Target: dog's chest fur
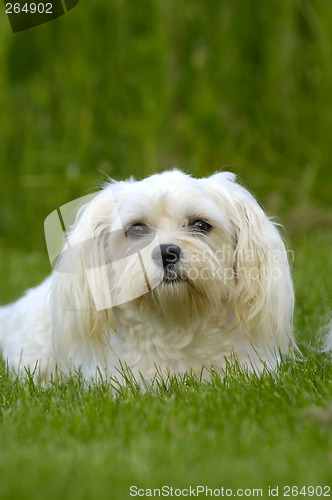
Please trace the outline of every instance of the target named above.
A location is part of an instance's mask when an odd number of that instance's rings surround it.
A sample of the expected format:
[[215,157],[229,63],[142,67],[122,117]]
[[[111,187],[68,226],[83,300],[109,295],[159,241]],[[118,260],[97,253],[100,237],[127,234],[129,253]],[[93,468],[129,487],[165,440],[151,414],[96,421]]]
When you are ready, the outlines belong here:
[[185,326],[175,327],[157,319],[138,317],[133,310],[118,311],[115,315],[120,325],[112,335],[110,341],[110,354],[113,359],[108,364],[112,366],[120,359],[122,364],[128,366],[135,376],[140,373],[145,377],[149,378],[156,372],[156,365],[161,371],[165,370],[176,373],[193,370],[200,375],[203,366],[208,369],[212,367],[225,368],[227,364],[226,359],[235,356],[241,362],[248,362],[248,352],[250,352],[250,357],[254,362],[261,364],[259,357],[250,344],[244,334],[238,329],[232,328],[232,317],[228,323],[229,331],[225,332],[225,324],[221,326],[207,321],[205,317],[197,320]]

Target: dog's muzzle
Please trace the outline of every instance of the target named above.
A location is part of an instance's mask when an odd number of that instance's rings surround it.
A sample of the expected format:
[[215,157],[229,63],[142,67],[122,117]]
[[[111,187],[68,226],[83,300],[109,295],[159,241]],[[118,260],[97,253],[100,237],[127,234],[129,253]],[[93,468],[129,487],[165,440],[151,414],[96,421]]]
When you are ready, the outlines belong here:
[[181,249],[177,245],[169,244],[162,244],[155,248],[152,252],[151,257],[158,265],[162,265],[165,270],[169,265],[173,265],[177,264],[180,259],[181,253]]
[[152,258],[158,266],[163,267],[164,271],[164,278],[163,282],[167,284],[172,283],[179,282],[184,280],[179,273],[178,266],[181,256],[181,251],[180,247],[174,244],[163,244],[153,249],[151,256]]

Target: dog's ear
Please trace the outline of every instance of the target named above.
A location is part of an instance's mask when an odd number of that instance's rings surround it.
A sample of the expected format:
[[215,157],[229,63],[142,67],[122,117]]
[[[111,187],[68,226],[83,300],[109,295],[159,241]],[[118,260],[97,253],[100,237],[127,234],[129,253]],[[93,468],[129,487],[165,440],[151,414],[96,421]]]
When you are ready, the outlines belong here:
[[[108,257],[106,251],[111,231],[122,230],[118,214],[118,205],[121,201],[121,187],[115,184],[106,187],[91,201],[85,205],[79,210],[75,222],[67,234],[65,246],[56,263],[53,274],[52,295],[52,340],[57,362],[65,369],[78,368],[81,363],[87,366],[91,365],[96,357],[103,362],[107,339],[113,320],[108,271]],[[75,360],[75,366],[71,366],[70,360]]]
[[294,300],[293,288],[287,254],[284,244],[275,224],[266,215],[264,211],[250,193],[235,181],[235,176],[227,172],[222,172],[203,180],[210,196],[230,222],[233,230],[233,281],[228,283],[234,291],[230,291],[236,323],[243,328],[251,341],[265,343],[267,347],[287,352],[290,345],[294,343],[292,331]]

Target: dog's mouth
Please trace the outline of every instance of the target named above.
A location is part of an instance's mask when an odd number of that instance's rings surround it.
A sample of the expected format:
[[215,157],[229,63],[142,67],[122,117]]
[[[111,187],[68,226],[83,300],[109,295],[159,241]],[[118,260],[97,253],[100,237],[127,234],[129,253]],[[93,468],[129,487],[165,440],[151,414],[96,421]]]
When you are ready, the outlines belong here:
[[165,277],[164,278],[162,282],[162,283],[166,285],[173,285],[187,281],[179,276],[175,278],[171,278]]
[[162,282],[163,284],[168,285],[174,285],[180,283],[187,281],[186,280],[181,274],[178,269],[177,269],[173,266],[166,266],[168,267],[164,269],[164,276]]

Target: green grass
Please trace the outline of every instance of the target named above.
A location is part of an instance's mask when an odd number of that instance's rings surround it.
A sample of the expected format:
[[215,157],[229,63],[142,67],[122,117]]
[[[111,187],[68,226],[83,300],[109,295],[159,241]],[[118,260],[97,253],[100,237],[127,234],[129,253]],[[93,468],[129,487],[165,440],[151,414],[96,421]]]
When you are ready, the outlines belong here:
[[[332,267],[332,232],[316,229],[302,236],[291,237],[288,246],[294,250],[294,278],[298,297],[295,321],[297,337],[305,354],[305,360],[286,360],[276,375],[265,373],[261,378],[230,367],[223,379],[213,373],[211,383],[203,383],[190,374],[176,379],[171,377],[166,385],[160,380],[144,393],[128,378],[128,386],[119,386],[114,380],[87,385],[79,375],[58,380],[46,386],[30,379],[18,380],[8,373],[5,366],[0,367],[1,410],[0,415],[0,455],[1,499],[53,499],[130,498],[129,487],[135,485],[141,488],[160,488],[164,485],[176,488],[204,485],[210,488],[261,488],[268,499],[268,487],[331,485],[332,445],[332,363],[328,356],[320,354],[313,347],[318,344],[323,324],[332,305],[326,298],[332,295],[331,281],[326,270]],[[18,295],[30,279],[34,285],[48,265],[44,255],[12,254],[2,249],[1,258],[8,271],[0,287],[2,297]],[[18,274],[21,280],[21,287],[11,277]]]
[[302,486],[331,484],[332,408],[332,365],[321,356],[310,355],[305,362],[287,362],[276,377],[266,374],[259,378],[232,371],[222,379],[215,376],[210,384],[199,383],[191,376],[181,382],[173,380],[168,387],[143,394],[130,385],[115,397],[105,385],[85,386],[81,378],[73,378],[45,387],[36,386],[31,380],[23,383],[9,378],[4,370],[1,374],[2,404],[0,433],[1,447],[1,498],[113,498],[122,499],[129,498],[129,485],[136,485],[142,488],[157,488],[166,485],[181,488],[203,484],[213,488],[262,488],[266,493],[269,486],[297,485]]

